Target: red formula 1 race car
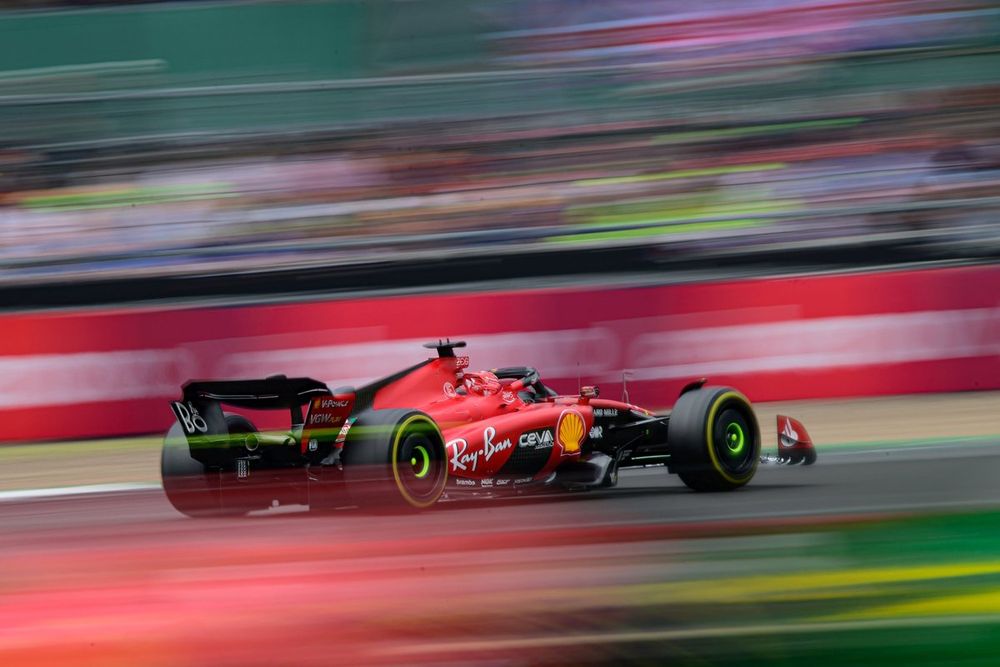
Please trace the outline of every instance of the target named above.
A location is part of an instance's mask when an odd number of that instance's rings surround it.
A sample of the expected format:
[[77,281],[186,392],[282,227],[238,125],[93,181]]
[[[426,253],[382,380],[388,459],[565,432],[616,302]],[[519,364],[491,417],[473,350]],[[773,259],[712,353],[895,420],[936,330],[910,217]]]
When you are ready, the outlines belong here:
[[[472,372],[467,357],[454,354],[465,342],[428,343],[439,355],[365,386],[333,389],[314,379],[275,376],[260,380],[187,382],[181,400],[171,404],[177,420],[166,436],[162,458],[163,486],[172,505],[187,515],[237,515],[277,505],[298,504],[321,509],[341,506],[427,508],[442,498],[465,494],[498,495],[549,486],[582,489],[616,486],[619,468],[661,465],[695,491],[724,491],[739,488],[751,480],[759,463],[761,442],[758,421],[748,400],[735,389],[705,386],[704,379],[686,385],[670,414],[660,416],[625,401],[601,399],[597,387],[585,387],[576,395],[559,395],[543,384],[536,370],[526,366]],[[779,415],[779,461],[786,463],[813,463],[816,454],[802,424]],[[223,405],[252,410],[288,410],[291,427],[279,432],[260,432],[246,416],[223,411]]]

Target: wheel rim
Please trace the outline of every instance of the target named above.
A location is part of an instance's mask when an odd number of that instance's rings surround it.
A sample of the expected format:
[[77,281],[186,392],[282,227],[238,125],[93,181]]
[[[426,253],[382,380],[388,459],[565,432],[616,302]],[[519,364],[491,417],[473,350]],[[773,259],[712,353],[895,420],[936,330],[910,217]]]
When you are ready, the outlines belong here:
[[404,436],[398,447],[395,462],[396,473],[398,481],[404,491],[404,495],[408,495],[413,502],[422,503],[429,500],[433,501],[441,492],[447,471],[443,448],[440,443],[423,429],[415,429]]
[[728,406],[720,412],[713,429],[713,439],[712,446],[717,456],[719,465],[728,473],[740,476],[752,470],[755,460],[757,445],[757,434],[745,412],[736,406]]
[[415,445],[413,448],[413,455],[411,456],[410,463],[414,476],[418,479],[422,479],[426,477],[430,470],[431,459],[428,450],[422,445]]
[[739,422],[733,421],[726,424],[725,435],[726,445],[731,455],[739,455],[743,450],[746,444],[746,438],[744,430]]

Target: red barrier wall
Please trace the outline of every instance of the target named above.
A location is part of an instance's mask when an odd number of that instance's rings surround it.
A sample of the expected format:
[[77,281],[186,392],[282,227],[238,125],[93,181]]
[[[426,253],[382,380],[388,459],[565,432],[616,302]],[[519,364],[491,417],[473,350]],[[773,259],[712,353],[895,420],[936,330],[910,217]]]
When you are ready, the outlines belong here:
[[633,401],[654,406],[670,405],[683,383],[698,376],[739,387],[755,401],[1000,388],[1000,267],[969,267],[922,271],[756,280],[619,289],[590,288],[374,298],[223,308],[175,308],[12,314],[0,316],[3,345],[0,355],[0,439],[7,441],[95,437],[161,431],[172,421],[166,400],[179,396],[179,386],[189,378],[254,377],[277,373],[313,376],[332,385],[358,384],[414,363],[427,355],[418,343],[446,336],[468,340],[474,368],[533,363],[557,389],[575,390],[578,372],[586,383],[600,383],[606,396],[619,395],[622,369],[631,369],[630,394]]

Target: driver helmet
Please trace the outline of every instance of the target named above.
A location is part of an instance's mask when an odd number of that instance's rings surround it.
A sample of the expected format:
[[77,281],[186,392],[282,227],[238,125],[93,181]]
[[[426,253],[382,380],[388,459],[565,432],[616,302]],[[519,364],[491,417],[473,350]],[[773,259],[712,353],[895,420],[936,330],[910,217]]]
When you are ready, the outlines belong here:
[[478,372],[464,372],[464,385],[470,395],[488,396],[500,393],[502,389],[502,385],[498,378],[494,373],[487,371],[482,371]]

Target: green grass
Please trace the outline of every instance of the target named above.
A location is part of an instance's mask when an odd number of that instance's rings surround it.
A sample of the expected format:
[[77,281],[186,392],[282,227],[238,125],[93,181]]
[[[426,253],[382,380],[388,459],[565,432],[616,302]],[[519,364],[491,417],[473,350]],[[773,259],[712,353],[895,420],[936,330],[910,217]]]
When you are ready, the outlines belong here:
[[711,176],[718,176],[741,173],[749,173],[761,171],[770,171],[784,169],[787,165],[783,163],[762,163],[756,164],[678,170],[647,174],[640,174],[628,176],[596,178],[577,181],[574,185],[583,187],[630,184],[648,182]]
[[660,135],[654,139],[654,143],[665,144],[694,141],[749,137],[806,130],[824,130],[858,126],[866,120],[862,117],[847,117],[849,118],[814,120],[760,125],[699,131],[689,131]]
[[151,450],[159,451],[162,441],[162,436],[145,436],[141,437],[42,443],[0,445],[0,467],[21,461],[42,460],[66,457],[82,457],[106,454],[122,454],[147,452]]

